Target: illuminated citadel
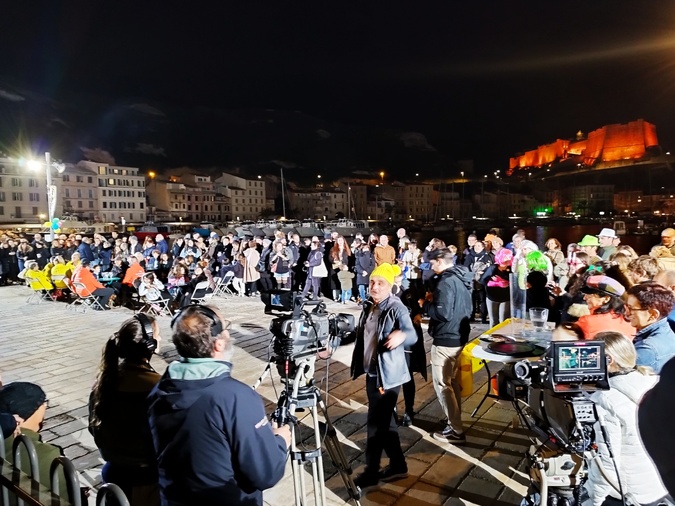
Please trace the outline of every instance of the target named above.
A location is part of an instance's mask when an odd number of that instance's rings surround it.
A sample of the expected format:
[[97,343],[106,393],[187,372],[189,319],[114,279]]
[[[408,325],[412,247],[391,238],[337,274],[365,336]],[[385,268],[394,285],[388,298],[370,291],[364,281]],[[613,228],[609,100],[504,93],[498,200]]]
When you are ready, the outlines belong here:
[[555,164],[574,164],[582,166],[600,168],[606,165],[619,165],[626,162],[643,160],[651,157],[650,148],[658,148],[658,141],[655,125],[641,119],[624,124],[616,124],[606,125],[591,132],[585,137],[579,131],[576,140],[558,139],[553,143],[542,145],[535,149],[511,158],[507,175],[517,175],[517,171],[534,169]]

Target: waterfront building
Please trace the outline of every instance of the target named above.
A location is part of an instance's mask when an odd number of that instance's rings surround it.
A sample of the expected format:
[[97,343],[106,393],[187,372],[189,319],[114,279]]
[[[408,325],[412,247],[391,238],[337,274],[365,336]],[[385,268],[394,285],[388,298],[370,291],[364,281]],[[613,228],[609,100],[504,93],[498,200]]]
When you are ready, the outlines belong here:
[[[36,223],[45,221],[48,215],[47,198],[46,172],[44,168],[37,170],[30,170],[24,160],[5,157],[0,157],[0,223]],[[61,176],[52,171],[52,183],[57,189],[56,209],[54,215],[59,218],[63,211],[61,193]]]
[[98,177],[93,167],[87,166],[87,162],[82,162],[76,165],[67,164],[61,177],[62,181],[61,185],[60,198],[62,205],[63,213],[67,215],[74,215],[85,221],[103,221],[99,204],[99,192]]
[[347,200],[347,194],[343,189],[336,187],[324,187],[324,185],[320,185],[316,188],[298,188],[293,185],[289,185],[288,192],[287,209],[291,209],[293,213],[292,218],[301,219],[309,219],[332,220],[339,214],[348,216],[349,208]]
[[179,220],[192,221],[223,221],[227,219],[227,199],[219,199],[216,203],[216,192],[211,177],[188,169],[187,168],[168,170],[164,175],[150,178],[147,188],[148,198],[148,204],[153,211],[153,215],[157,221],[161,219],[175,221]]
[[257,220],[262,212],[268,208],[268,200],[266,196],[265,182],[256,176],[249,176],[237,175],[223,172],[221,176],[215,179],[215,192],[230,198],[230,210],[233,220]]
[[411,184],[406,184],[399,182],[394,182],[393,184],[384,188],[384,195],[391,198],[395,203],[392,214],[392,219],[403,220],[411,219],[428,222],[432,221],[436,218],[434,192],[434,185],[421,183]]
[[[121,167],[98,162],[82,161],[77,164],[80,169],[91,171],[97,184],[98,220],[104,222],[118,222],[143,223],[146,219],[146,199],[145,176],[139,173],[139,169],[135,167]],[[80,184],[85,184],[88,176],[82,175],[86,180]],[[77,203],[77,197],[73,197]],[[77,184],[77,173],[76,180],[74,184]],[[79,187],[75,186],[75,191]]]

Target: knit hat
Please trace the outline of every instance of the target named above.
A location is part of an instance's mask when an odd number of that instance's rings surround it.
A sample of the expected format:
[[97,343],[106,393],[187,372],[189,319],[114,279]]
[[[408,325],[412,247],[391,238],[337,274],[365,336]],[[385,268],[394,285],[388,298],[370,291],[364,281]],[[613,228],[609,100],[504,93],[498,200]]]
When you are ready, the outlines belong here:
[[616,280],[608,276],[602,275],[595,276],[590,276],[586,281],[585,286],[581,288],[581,292],[589,294],[598,293],[611,296],[620,297],[625,293],[625,289],[623,285]]
[[583,239],[578,244],[578,246],[599,246],[599,241],[597,237],[590,235],[585,235]]
[[401,274],[401,270],[398,265],[394,265],[387,263],[383,263],[377,267],[373,270],[370,276],[371,278],[376,276],[385,279],[389,284],[393,286],[395,277]]
[[0,389],[0,412],[15,414],[26,420],[32,416],[47,399],[44,390],[39,386],[33,383],[25,382],[12,382]]

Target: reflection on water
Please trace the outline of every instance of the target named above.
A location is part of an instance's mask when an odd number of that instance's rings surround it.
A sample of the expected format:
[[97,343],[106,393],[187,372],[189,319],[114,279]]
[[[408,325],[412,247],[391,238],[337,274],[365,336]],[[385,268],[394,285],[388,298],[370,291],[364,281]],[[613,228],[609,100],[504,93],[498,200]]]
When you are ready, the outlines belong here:
[[[571,226],[534,226],[522,227],[525,231],[527,239],[534,241],[543,250],[545,242],[550,238],[556,238],[561,242],[564,251],[568,244],[581,241],[584,235],[597,235],[603,227],[599,225],[575,225]],[[420,247],[424,248],[428,243],[430,239],[436,237],[443,240],[448,245],[453,244],[461,251],[466,245],[466,238],[470,233],[475,232],[481,240],[491,227],[487,227],[470,230],[442,232],[423,232],[410,234],[418,241]],[[630,245],[640,254],[647,254],[652,246],[660,243],[660,235],[626,235],[621,237],[621,243]],[[498,235],[503,239],[505,244],[510,242],[517,228],[501,228]]]

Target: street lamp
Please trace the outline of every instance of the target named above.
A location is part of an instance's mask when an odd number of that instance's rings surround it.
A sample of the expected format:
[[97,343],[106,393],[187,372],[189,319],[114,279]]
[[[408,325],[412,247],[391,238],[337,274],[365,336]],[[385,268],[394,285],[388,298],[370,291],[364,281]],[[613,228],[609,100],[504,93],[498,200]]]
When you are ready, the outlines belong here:
[[43,164],[35,159],[27,162],[28,168],[32,170],[40,170],[44,165],[46,172],[47,198],[48,208],[48,216],[50,227],[45,239],[50,243],[54,237],[54,232],[51,226],[55,212],[57,197],[57,187],[52,183],[51,170],[52,168],[56,169],[59,174],[63,173],[65,169],[65,165],[61,163],[52,163],[50,153],[45,151],[45,163]]
[[382,184],[384,183],[384,175],[385,175],[384,171],[382,171],[378,174],[380,175]]

